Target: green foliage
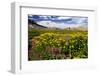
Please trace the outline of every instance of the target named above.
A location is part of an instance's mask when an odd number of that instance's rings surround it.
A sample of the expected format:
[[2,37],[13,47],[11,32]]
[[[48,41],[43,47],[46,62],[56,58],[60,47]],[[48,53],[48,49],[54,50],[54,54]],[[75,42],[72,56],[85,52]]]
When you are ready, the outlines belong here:
[[28,31],[28,38],[29,40],[36,36],[39,36],[41,34],[36,30],[32,30]]
[[76,37],[70,40],[69,43],[69,50],[71,54],[71,57],[75,58],[73,57],[78,58],[87,58],[88,49],[87,45],[88,47],[87,42],[87,38],[86,37],[78,36],[80,37]]
[[[88,47],[87,36],[87,32],[83,31],[75,31],[71,30],[73,31],[65,30],[30,30],[29,33],[29,45],[32,46],[33,46],[32,43],[32,39],[34,39],[35,45],[34,43],[33,53],[34,53],[41,55],[41,58],[36,58],[39,59],[47,60],[56,59],[64,59],[71,58],[69,59],[76,58],[87,58],[88,56]],[[34,60],[35,58],[35,54],[34,55]]]
[[[64,40],[64,39],[61,34],[49,33],[44,33],[46,34],[41,34],[39,37],[39,39],[36,43],[36,51],[40,52],[43,53],[41,52],[46,52],[46,55],[43,56],[47,58],[47,57],[51,57],[48,55],[52,53],[48,51],[51,51],[49,50],[54,51],[54,50],[50,48],[58,48],[58,50],[55,50],[61,53],[64,53],[65,55],[72,54],[68,56],[70,56],[70,58],[87,58],[88,49],[87,46],[87,38],[85,36],[81,37],[83,36],[75,37],[73,38],[68,41]],[[50,47],[49,49],[47,48]],[[53,54],[55,54],[54,52]]]
[[[60,34],[48,33],[44,33],[46,34],[41,34],[39,37],[39,39],[36,43],[36,47],[39,48],[41,47],[42,48],[46,49],[46,47],[55,47],[58,48],[56,47],[61,48],[65,46],[66,46],[66,41],[63,39],[62,39]],[[42,50],[42,49],[41,48],[41,50]]]

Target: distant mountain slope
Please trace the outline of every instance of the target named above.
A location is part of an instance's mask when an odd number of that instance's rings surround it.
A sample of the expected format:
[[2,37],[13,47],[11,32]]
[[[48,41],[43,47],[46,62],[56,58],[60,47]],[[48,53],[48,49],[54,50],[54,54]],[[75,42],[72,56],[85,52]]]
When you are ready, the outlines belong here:
[[29,18],[28,23],[28,27],[30,28],[39,29],[43,29],[47,28],[47,27],[40,25],[33,21],[32,22]]
[[84,25],[83,27],[82,25],[74,28],[71,29],[73,29],[85,31],[89,30],[88,29],[88,27]]

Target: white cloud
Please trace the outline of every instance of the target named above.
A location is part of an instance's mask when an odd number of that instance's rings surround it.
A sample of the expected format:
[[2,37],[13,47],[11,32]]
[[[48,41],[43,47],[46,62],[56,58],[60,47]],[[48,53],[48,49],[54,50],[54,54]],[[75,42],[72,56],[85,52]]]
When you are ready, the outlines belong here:
[[58,17],[58,19],[68,19],[72,17],[70,17]]
[[39,16],[39,17],[44,19],[48,19],[48,18],[52,20],[56,20],[67,19],[71,18],[72,17],[67,17],[61,16],[63,17],[58,16],[60,17],[51,18],[51,16]]
[[54,27],[64,29],[64,28],[73,27],[77,27],[82,25],[70,24],[61,23],[57,23],[50,21],[41,21],[39,22],[38,23],[38,24],[48,27]]
[[38,23],[38,24],[48,27],[57,27],[57,23],[50,21],[41,21],[36,23]]
[[47,16],[38,16],[43,19],[48,19]]
[[83,23],[83,21],[87,18],[74,18],[73,20],[77,22],[78,23]]

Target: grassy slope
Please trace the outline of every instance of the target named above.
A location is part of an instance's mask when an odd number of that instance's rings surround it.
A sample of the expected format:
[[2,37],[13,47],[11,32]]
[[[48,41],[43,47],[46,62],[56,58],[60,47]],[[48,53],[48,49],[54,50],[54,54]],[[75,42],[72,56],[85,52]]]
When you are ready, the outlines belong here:
[[[82,35],[82,36],[87,36],[88,33],[87,33],[87,31],[80,31],[80,30],[67,30],[67,29],[64,29],[64,30],[59,30],[59,29],[56,29],[56,30],[48,30],[48,29],[43,29],[43,30],[29,29],[28,35],[29,34],[29,40],[34,39],[34,37],[41,35],[41,34],[43,34],[43,33],[56,33],[56,34],[66,34],[68,38],[69,35],[71,38],[73,36],[75,37],[75,36]],[[31,57],[32,58],[32,60],[39,60],[38,56],[40,55],[34,51],[35,51],[29,50],[29,57]],[[37,35],[35,36],[35,35]],[[35,32],[35,33],[34,33]],[[34,34],[34,35],[33,35]]]

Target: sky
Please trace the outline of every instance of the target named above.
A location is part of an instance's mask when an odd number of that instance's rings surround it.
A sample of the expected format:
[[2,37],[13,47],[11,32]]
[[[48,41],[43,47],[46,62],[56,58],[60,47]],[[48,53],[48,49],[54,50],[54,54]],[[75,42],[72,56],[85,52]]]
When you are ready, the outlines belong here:
[[51,27],[62,28],[62,29],[70,27],[75,27],[84,26],[88,26],[88,17],[84,17],[74,16],[51,16],[47,15],[49,16],[43,15],[28,15],[28,19],[29,19],[36,22],[38,24],[43,25],[41,26]]

